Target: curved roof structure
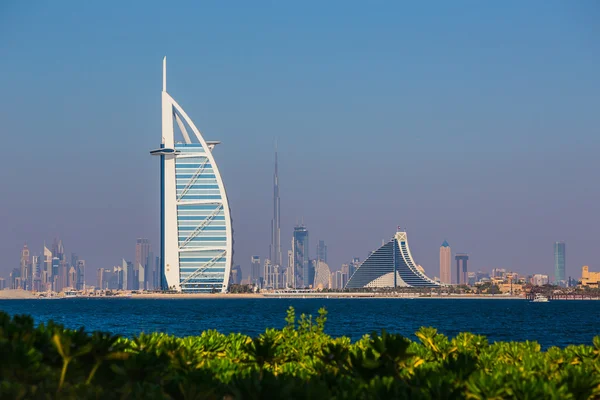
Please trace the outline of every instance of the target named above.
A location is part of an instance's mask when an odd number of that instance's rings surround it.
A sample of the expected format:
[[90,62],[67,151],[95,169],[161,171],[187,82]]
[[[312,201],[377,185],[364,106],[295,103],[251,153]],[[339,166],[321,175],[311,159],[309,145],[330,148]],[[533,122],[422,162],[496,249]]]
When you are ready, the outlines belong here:
[[[225,292],[229,281],[233,249],[232,230],[230,212],[225,188],[212,152],[218,142],[205,140],[198,129],[183,109],[166,91],[166,56],[163,62],[162,122],[162,142],[160,148],[150,153],[161,157],[161,242],[162,286],[166,289],[173,289],[185,292]],[[183,142],[175,142],[175,123],[183,139]]]
[[345,287],[350,288],[377,287],[436,287],[441,285],[425,275],[423,270],[413,259],[408,245],[406,232],[397,232],[393,238],[371,254],[358,268],[349,280]]

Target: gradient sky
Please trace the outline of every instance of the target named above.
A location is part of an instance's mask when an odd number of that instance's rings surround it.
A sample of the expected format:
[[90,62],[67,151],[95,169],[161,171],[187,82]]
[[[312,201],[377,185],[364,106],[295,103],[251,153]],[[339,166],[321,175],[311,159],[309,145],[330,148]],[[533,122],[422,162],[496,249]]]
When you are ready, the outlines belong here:
[[524,273],[553,273],[553,241],[567,242],[567,276],[579,277],[582,264],[599,271],[600,209],[600,4],[595,1],[518,1],[484,2],[472,1],[386,2],[161,2],[0,1],[0,128],[4,152],[0,158],[0,276],[19,265],[19,251],[26,241],[36,253],[56,236],[62,238],[67,252],[75,251],[88,262],[87,282],[94,284],[96,268],[117,265],[122,257],[133,260],[136,237],[148,237],[158,249],[159,225],[159,163],[147,152],[160,144],[161,57],[168,56],[168,90],[192,118],[207,140],[222,140],[214,153],[228,191],[235,231],[235,261],[248,273],[251,254],[268,255],[272,209],[273,146],[279,142],[283,252],[288,253],[294,223],[304,217],[314,257],[317,239],[326,240],[332,270],[356,256],[362,258],[392,236],[398,224],[407,229],[413,255],[431,277],[439,274],[439,246],[446,238],[454,251],[470,253],[470,270],[504,267]]

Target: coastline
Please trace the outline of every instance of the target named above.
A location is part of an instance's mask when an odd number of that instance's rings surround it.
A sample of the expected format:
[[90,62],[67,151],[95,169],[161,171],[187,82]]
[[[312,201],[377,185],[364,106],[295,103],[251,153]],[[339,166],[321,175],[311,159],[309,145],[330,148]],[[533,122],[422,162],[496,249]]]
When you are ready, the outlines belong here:
[[[328,299],[383,299],[418,300],[424,299],[439,300],[519,300],[530,301],[522,295],[497,295],[481,294],[433,295],[422,295],[407,293],[398,293],[393,295],[377,293],[321,293],[317,292],[299,293],[234,293],[195,294],[185,293],[122,293],[112,296],[103,296],[83,293],[76,296],[65,297],[63,293],[44,296],[22,290],[0,290],[0,300],[54,300],[70,298],[113,299],[126,299],[153,300],[166,299],[170,300],[181,299],[196,299],[200,300],[215,299]],[[562,300],[600,300],[596,298],[565,298],[561,299],[554,299],[551,301]]]
[[[519,299],[523,301],[524,297],[520,296],[488,295],[466,295],[420,296],[407,293],[392,295],[384,295],[376,293],[247,293],[243,294],[233,293],[195,294],[183,293],[126,293],[113,296],[102,296],[79,294],[73,298],[117,298],[140,299],[281,299],[285,298],[290,299],[308,299],[312,298],[327,299],[500,299],[504,300],[509,299]],[[31,299],[48,300],[65,299],[64,294],[55,294],[49,297],[43,296],[22,290],[2,290],[0,293],[0,300],[24,300]]]

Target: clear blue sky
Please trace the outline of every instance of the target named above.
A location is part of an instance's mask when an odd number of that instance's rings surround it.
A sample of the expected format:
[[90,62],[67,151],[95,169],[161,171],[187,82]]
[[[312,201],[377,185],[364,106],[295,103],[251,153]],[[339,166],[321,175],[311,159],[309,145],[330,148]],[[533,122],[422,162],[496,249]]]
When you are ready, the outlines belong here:
[[314,254],[318,238],[326,241],[333,270],[356,255],[362,258],[395,232],[397,224],[407,228],[413,254],[431,276],[438,275],[439,245],[447,238],[454,252],[469,252],[471,269],[505,267],[524,273],[553,273],[553,241],[567,241],[567,275],[578,277],[583,263],[599,271],[600,191],[600,4],[596,1],[543,1],[320,2],[160,2],[4,1],[0,3],[0,127],[3,149],[0,159],[0,276],[19,264],[19,251],[25,241],[40,253],[43,242],[61,236],[68,252],[75,251],[88,261],[87,281],[95,282],[95,269],[118,264],[121,257],[133,259],[136,237],[148,237],[157,249],[159,226],[158,161],[147,153],[160,143],[161,59],[168,55],[168,88],[209,140],[222,140],[215,153],[230,198],[235,234],[235,260],[247,273],[251,254],[267,255],[270,237],[274,140],[279,141],[283,246],[286,253],[295,221],[304,216]]

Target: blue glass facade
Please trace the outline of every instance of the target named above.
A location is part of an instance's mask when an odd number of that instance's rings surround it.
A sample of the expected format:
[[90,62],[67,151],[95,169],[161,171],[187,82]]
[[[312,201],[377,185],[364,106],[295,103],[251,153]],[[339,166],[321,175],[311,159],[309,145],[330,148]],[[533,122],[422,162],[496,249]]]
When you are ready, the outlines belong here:
[[555,284],[564,285],[566,281],[566,251],[564,242],[556,242],[554,245],[554,251],[555,273]]
[[308,287],[313,284],[314,276],[314,271],[309,260],[309,238],[307,229],[303,226],[298,226],[294,228],[292,246],[295,274],[295,281],[294,288],[301,288]]

